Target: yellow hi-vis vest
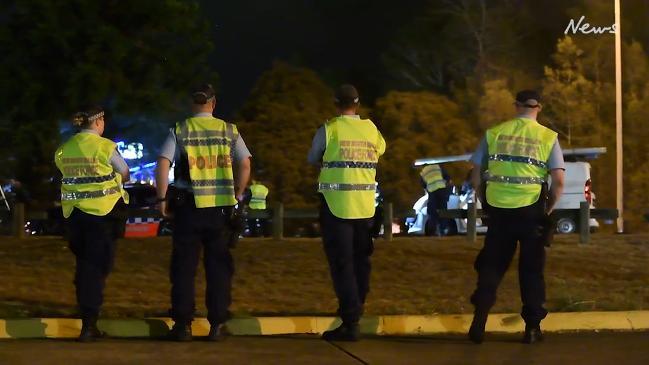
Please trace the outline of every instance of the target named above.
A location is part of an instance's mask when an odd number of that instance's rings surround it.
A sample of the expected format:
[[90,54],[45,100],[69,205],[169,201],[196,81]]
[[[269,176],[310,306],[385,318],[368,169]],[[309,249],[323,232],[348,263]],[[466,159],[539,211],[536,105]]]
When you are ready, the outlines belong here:
[[443,177],[442,171],[440,166],[436,164],[425,166],[420,173],[420,175],[426,184],[426,188],[427,192],[432,192],[446,187],[446,182]]
[[189,171],[196,208],[202,208],[224,206],[234,206],[237,202],[235,196],[232,166],[232,147],[238,138],[238,132],[235,125],[213,117],[193,117],[177,124],[175,129],[177,140],[183,147],[187,154]]
[[382,138],[372,121],[341,116],[332,119],[325,124],[326,136],[326,146],[319,178],[319,192],[323,194],[329,208],[335,216],[344,219],[354,219],[369,218],[373,216],[375,212],[376,170],[379,154],[383,152],[378,150],[377,144]]
[[262,184],[257,183],[253,183],[250,187],[251,193],[251,199],[249,205],[249,209],[266,209],[266,198],[268,194],[269,190],[267,187]]
[[525,118],[516,118],[489,129],[486,133],[486,141],[488,145],[488,161],[486,199],[491,206],[502,208],[517,208],[532,205],[539,199],[542,184],[545,182],[548,172],[547,162],[550,156],[552,148],[557,138],[557,133],[539,124],[533,120]]
[[86,213],[98,216],[105,216],[111,211],[120,198],[128,204],[128,193],[122,189],[121,175],[115,172],[110,163],[111,158],[116,149],[116,144],[108,139],[92,133],[80,132],[72,137],[55,152],[55,161],[57,168],[62,172],[61,201],[64,218],[68,218],[75,207]]

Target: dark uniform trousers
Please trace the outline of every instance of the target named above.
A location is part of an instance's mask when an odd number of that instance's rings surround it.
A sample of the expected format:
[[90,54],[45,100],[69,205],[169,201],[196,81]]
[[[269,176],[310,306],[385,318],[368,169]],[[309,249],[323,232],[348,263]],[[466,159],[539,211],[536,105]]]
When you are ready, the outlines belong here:
[[444,233],[448,227],[448,219],[441,219],[436,209],[446,209],[449,196],[449,191],[445,187],[428,193],[427,208],[427,220],[425,226],[425,231],[426,235],[432,235],[436,234],[440,235]]
[[334,288],[339,302],[338,313],[344,323],[357,324],[363,312],[363,306],[369,290],[371,267],[370,257],[373,252],[373,240],[371,236],[372,219],[342,219],[334,216],[323,198],[320,214],[320,221],[322,230],[324,250],[327,257]]
[[545,299],[545,289],[544,276],[545,254],[544,244],[541,238],[540,224],[543,214],[538,202],[530,206],[513,209],[507,209],[488,207],[489,221],[489,226],[484,245],[477,258],[474,266],[478,274],[477,288],[471,297],[471,301],[475,306],[477,310],[489,310],[496,301],[496,291],[513,258],[518,243],[520,243],[519,265],[518,269],[520,290],[523,306],[521,314],[527,325],[537,326],[548,313],[543,306]]
[[82,318],[94,319],[98,317],[103,300],[103,292],[105,281],[113,266],[116,244],[116,238],[121,235],[120,228],[126,221],[119,222],[116,217],[111,214],[104,216],[97,216],[85,213],[79,209],[75,208],[68,219],[68,229],[69,247],[76,258],[75,282],[77,302]]
[[193,319],[195,308],[195,277],[202,245],[204,249],[203,258],[207,285],[206,290],[206,306],[208,310],[208,320],[212,326],[226,322],[229,317],[228,309],[231,302],[231,282],[234,270],[233,260],[228,242],[229,232],[226,227],[226,222],[232,211],[232,207],[195,208],[193,196],[189,196],[182,205],[174,208],[173,246],[170,273],[170,278],[172,286],[171,295],[172,306],[171,316],[176,323],[189,324]]

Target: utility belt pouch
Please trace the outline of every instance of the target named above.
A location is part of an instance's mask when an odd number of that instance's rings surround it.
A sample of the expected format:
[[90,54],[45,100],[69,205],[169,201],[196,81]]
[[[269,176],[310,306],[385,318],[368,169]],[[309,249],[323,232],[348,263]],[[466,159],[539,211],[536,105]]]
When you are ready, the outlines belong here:
[[228,209],[224,209],[224,213],[226,217],[226,238],[228,242],[228,246],[231,248],[235,247],[240,235],[244,232],[246,223],[246,218],[248,213],[246,206],[240,203],[236,206]]
[[112,227],[112,234],[114,239],[123,238],[125,233],[126,223],[129,215],[128,208],[127,204],[120,198],[111,211],[108,213],[107,218],[109,220]]
[[168,206],[168,210],[173,213],[173,212],[178,211],[179,208],[187,204],[190,200],[193,200],[193,194],[185,190],[177,188],[176,186],[170,185],[167,190],[166,197],[167,202]]

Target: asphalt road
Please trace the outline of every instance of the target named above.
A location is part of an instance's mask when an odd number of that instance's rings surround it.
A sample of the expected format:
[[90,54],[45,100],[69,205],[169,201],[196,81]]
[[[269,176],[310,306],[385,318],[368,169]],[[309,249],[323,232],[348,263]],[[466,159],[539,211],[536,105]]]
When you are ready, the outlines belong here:
[[490,335],[482,345],[474,345],[462,337],[452,336],[426,337],[380,337],[368,338],[356,343],[327,343],[313,336],[269,337],[232,337],[221,343],[210,343],[197,340],[190,343],[172,343],[149,340],[107,340],[90,344],[82,344],[67,340],[0,340],[0,365],[27,364],[153,364],[157,365],[170,364],[337,364],[564,364],[649,364],[649,332],[629,333],[576,333],[547,335],[544,343],[532,345],[518,344],[519,336],[501,335]]

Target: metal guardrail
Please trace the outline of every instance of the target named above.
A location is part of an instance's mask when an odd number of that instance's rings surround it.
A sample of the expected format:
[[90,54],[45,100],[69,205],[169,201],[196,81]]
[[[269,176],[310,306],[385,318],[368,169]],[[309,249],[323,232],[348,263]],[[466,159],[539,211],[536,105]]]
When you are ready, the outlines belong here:
[[[285,209],[283,203],[276,203],[272,209],[258,210],[250,210],[247,217],[255,219],[272,219],[272,233],[274,239],[284,239],[284,220],[305,218],[310,219],[316,219],[320,216],[318,210],[312,209]],[[580,243],[588,243],[590,239],[590,227],[589,222],[590,218],[601,219],[615,219],[619,216],[617,209],[590,209],[588,202],[581,202],[580,209],[557,209],[552,214],[556,219],[565,217],[574,219],[579,225]],[[485,211],[476,209],[475,203],[469,203],[467,210],[461,209],[438,210],[439,216],[443,218],[460,219],[467,219],[467,228],[466,239],[470,242],[477,242],[477,230],[476,219],[481,218],[489,218]],[[25,238],[25,207],[23,203],[17,203],[13,212],[13,233],[16,238]],[[385,203],[383,207],[384,211],[384,239],[390,242],[393,238],[392,225],[394,214],[392,203]],[[144,217],[162,217],[156,209],[137,209],[137,216]]]

